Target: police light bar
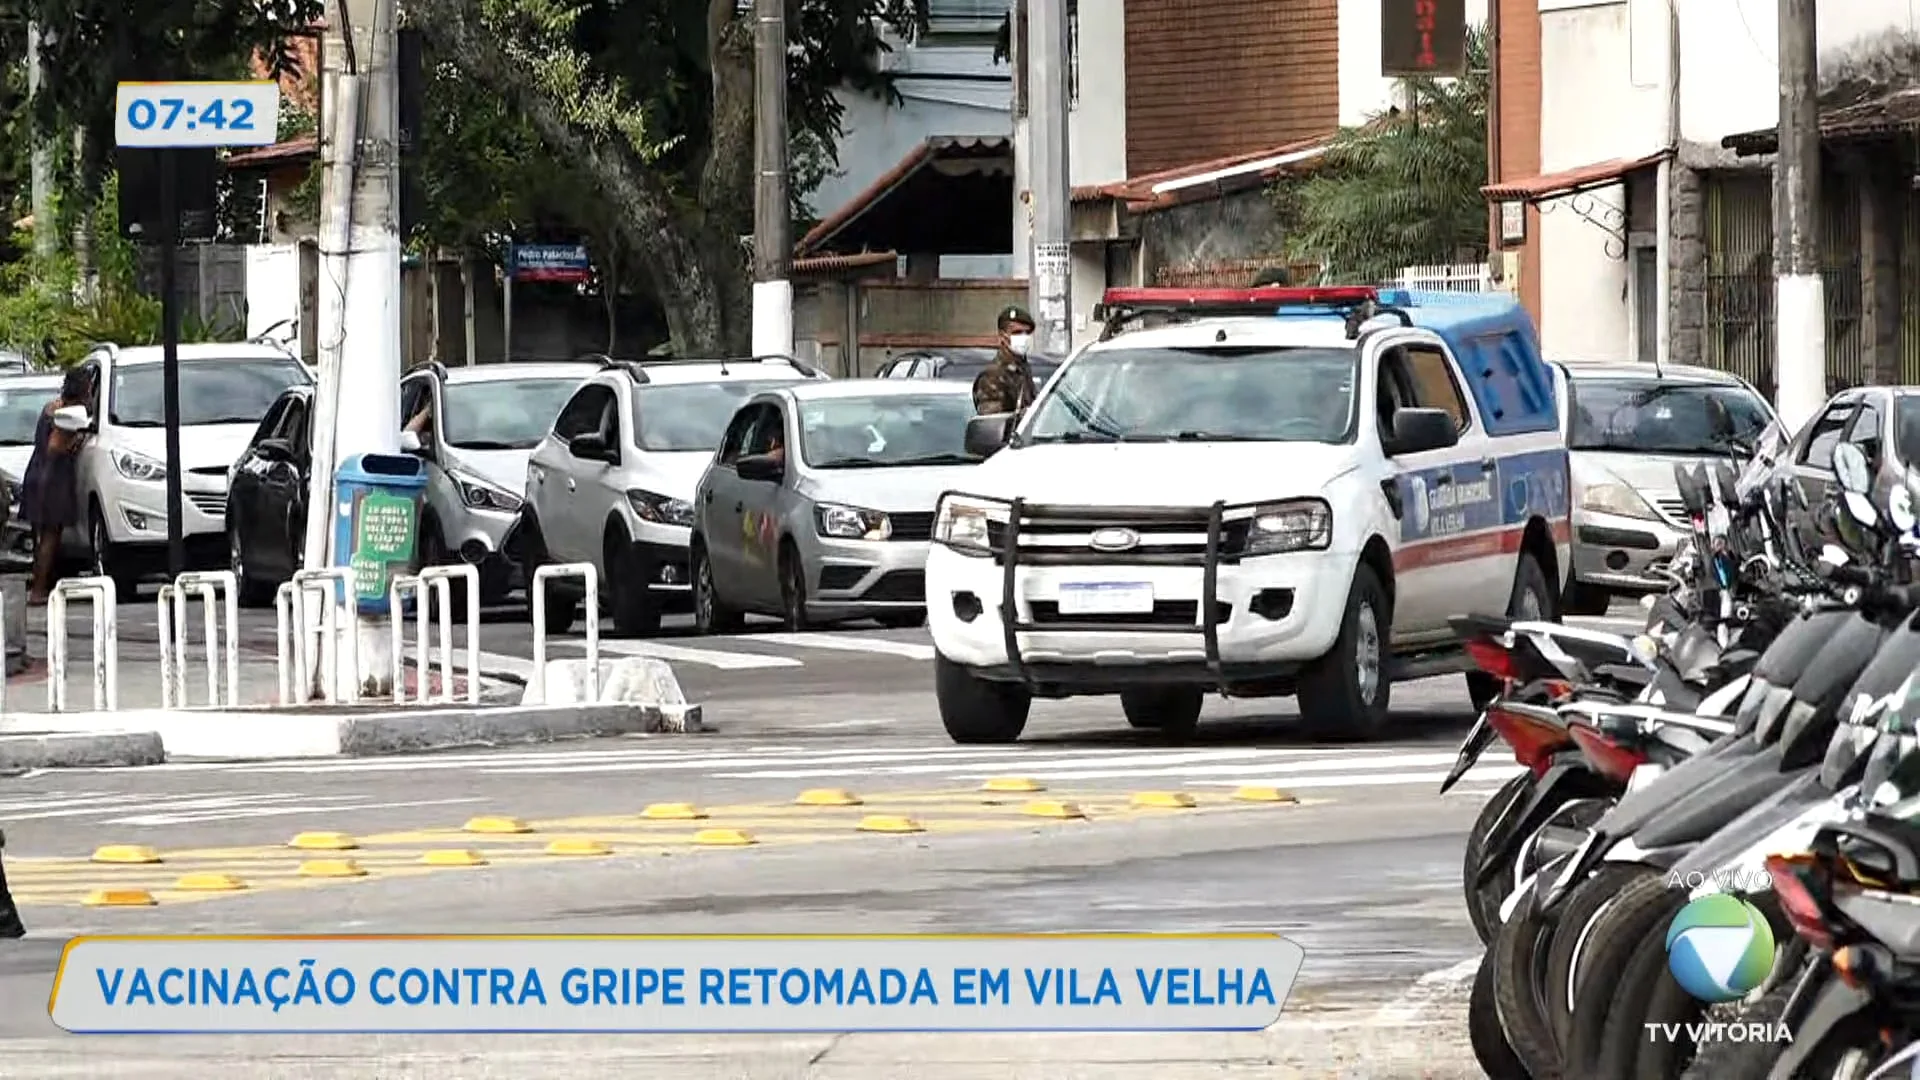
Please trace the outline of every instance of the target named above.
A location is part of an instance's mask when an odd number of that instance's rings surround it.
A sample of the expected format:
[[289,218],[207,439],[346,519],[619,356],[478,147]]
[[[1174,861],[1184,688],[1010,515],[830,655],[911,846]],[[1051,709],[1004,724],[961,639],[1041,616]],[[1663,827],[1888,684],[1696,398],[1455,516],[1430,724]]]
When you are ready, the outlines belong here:
[[1105,292],[1103,302],[1110,308],[1157,309],[1205,308],[1216,309],[1239,307],[1267,309],[1289,306],[1347,306],[1380,301],[1380,290],[1369,286],[1298,287],[1268,286],[1242,289],[1222,288],[1185,289],[1181,288],[1112,288]]

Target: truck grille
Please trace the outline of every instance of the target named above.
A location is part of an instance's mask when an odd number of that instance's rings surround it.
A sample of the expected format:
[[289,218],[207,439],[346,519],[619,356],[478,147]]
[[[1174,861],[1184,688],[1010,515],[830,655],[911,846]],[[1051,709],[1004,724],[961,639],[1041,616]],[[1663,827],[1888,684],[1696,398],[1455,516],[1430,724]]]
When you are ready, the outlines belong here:
[[[1130,625],[1145,624],[1160,626],[1199,626],[1199,603],[1194,600],[1156,600],[1152,613],[1122,613],[1114,614],[1096,613],[1061,615],[1056,601],[1029,600],[1033,623],[1040,626],[1057,623]],[[1216,601],[1214,605],[1216,623],[1225,623],[1231,618],[1232,604]]]
[[[1053,510],[1023,513],[1020,525],[1018,561],[1024,565],[1118,564],[1200,566],[1206,561],[1209,509],[1179,509],[1121,512],[1094,509]],[[1249,518],[1222,522],[1219,552],[1221,563],[1236,563],[1247,537]],[[1095,547],[1094,536],[1104,530],[1124,530],[1137,539],[1130,548]],[[998,553],[1005,550],[1007,527],[997,522],[989,524],[989,545]]]
[[926,541],[930,539],[935,515],[931,512],[889,513],[888,515],[891,527],[890,539],[898,541]]

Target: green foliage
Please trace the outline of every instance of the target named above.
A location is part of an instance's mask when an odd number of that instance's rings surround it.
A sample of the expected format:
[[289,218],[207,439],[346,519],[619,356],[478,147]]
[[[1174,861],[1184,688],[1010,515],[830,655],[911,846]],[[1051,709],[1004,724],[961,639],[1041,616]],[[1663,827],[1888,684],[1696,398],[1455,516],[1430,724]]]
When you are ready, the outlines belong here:
[[1327,152],[1306,175],[1275,184],[1272,197],[1292,258],[1318,263],[1328,281],[1383,281],[1408,266],[1460,261],[1462,254],[1485,252],[1489,216],[1480,189],[1486,184],[1486,125],[1490,81],[1485,30],[1471,27],[1467,44],[1468,74],[1460,79],[1405,79],[1415,104],[1411,112],[1388,110],[1361,127],[1341,129]]

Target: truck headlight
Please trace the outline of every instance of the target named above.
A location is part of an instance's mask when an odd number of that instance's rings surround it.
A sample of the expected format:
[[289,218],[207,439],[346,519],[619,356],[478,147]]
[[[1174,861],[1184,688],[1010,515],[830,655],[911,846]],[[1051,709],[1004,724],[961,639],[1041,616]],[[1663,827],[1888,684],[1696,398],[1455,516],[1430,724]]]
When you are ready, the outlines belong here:
[[520,497],[472,476],[454,474],[453,476],[463,501],[469,508],[505,512],[514,512],[520,508],[522,501]]
[[937,508],[932,534],[933,541],[969,554],[988,554],[992,552],[991,523],[996,520],[1004,521],[1011,510],[1007,504],[960,495],[942,496]]
[[641,489],[630,489],[625,494],[634,513],[643,520],[658,524],[690,527],[693,523],[694,513],[693,505],[688,501]]
[[882,512],[836,504],[822,504],[816,507],[816,523],[819,534],[824,537],[878,541],[886,540],[892,535],[889,516]]
[[1583,510],[1645,520],[1659,520],[1659,515],[1643,497],[1625,484],[1614,482],[1608,482],[1586,486],[1581,493],[1580,505]]
[[125,450],[115,450],[109,455],[117,471],[126,478],[138,481],[157,481],[166,480],[167,470],[164,463],[140,454]]
[[1329,548],[1331,541],[1331,512],[1328,504],[1318,499],[1301,499],[1256,506],[1249,522],[1243,554],[1253,556]]

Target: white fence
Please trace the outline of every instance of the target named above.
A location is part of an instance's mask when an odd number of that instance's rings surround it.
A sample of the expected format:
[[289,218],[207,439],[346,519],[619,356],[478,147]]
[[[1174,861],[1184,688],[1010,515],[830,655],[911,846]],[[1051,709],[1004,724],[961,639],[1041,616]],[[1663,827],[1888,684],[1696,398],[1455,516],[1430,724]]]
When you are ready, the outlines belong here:
[[1395,277],[1381,283],[1384,287],[1423,291],[1480,293],[1493,291],[1493,284],[1490,265],[1486,263],[1464,263],[1406,267]]

